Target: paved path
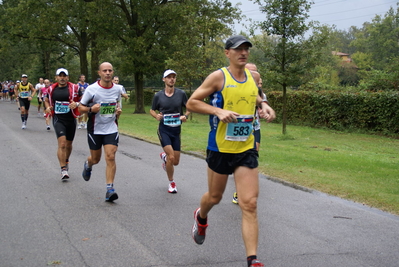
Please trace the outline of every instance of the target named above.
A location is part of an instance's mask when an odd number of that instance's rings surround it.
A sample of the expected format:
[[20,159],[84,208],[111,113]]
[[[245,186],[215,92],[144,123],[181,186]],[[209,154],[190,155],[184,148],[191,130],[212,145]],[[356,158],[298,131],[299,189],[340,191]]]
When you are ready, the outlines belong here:
[[[183,154],[180,165],[176,168],[176,179],[178,194],[167,194],[167,179],[159,160],[160,147],[122,135],[117,156],[117,175],[115,186],[120,198],[113,204],[104,202],[105,192],[105,166],[103,161],[94,167],[91,181],[86,182],[81,178],[82,165],[89,152],[84,130],[77,130],[70,166],[70,181],[61,183],[56,151],[56,138],[53,130],[46,132],[44,118],[38,118],[34,112],[30,116],[27,129],[22,131],[17,107],[7,102],[0,102],[0,168],[1,172],[0,201],[0,267],[27,266],[32,267],[53,265],[58,266],[85,267],[153,266],[160,267],[191,266],[200,267],[246,267],[245,254],[240,229],[240,208],[231,203],[231,195],[234,190],[232,177],[227,186],[225,197],[210,213],[206,242],[201,246],[196,245],[190,235],[193,213],[199,204],[200,197],[206,190],[206,165],[203,159]],[[259,257],[267,266],[302,267],[372,267],[390,267],[399,266],[399,217],[318,193],[311,193],[297,190],[269,180],[262,176],[260,180],[259,218],[260,224]]]

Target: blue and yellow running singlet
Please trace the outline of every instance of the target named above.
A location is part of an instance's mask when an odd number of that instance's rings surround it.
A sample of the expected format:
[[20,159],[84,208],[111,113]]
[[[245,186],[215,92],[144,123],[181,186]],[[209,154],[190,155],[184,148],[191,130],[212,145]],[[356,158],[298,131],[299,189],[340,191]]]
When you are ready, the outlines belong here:
[[237,123],[224,123],[220,121],[218,117],[214,115],[210,115],[209,121],[211,129],[208,141],[208,149],[214,151],[225,153],[241,153],[250,149],[254,148],[253,126],[257,95],[258,95],[258,89],[254,80],[249,70],[245,69],[246,80],[243,82],[236,81],[232,76],[226,67],[221,69],[225,78],[223,89],[210,95],[210,104],[216,107],[236,112],[241,115],[237,119]]

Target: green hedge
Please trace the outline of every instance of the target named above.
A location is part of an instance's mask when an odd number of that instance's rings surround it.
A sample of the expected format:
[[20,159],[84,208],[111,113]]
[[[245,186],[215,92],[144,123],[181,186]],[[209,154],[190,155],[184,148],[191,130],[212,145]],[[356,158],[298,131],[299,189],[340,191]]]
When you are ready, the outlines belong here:
[[[390,135],[399,133],[399,92],[361,92],[357,93],[324,91],[315,92],[307,91],[289,91],[287,94],[287,102],[288,106],[287,115],[287,123],[292,124],[323,127],[339,130],[353,130],[358,129]],[[282,122],[282,91],[267,92],[269,104],[273,107],[277,114],[276,122]]]

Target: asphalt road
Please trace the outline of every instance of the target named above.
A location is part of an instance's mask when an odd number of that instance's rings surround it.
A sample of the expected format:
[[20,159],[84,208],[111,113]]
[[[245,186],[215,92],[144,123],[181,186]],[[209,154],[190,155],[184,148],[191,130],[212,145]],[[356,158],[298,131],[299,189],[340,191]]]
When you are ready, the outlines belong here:
[[[126,136],[121,136],[117,158],[117,174],[114,186],[120,197],[114,204],[105,202],[105,164],[103,160],[94,167],[91,180],[87,183],[81,176],[83,163],[89,153],[85,130],[77,130],[69,171],[71,177],[68,182],[61,182],[56,150],[56,138],[53,130],[46,132],[44,118],[36,117],[36,107],[32,107],[26,130],[22,130],[19,114],[15,105],[0,100],[0,145],[1,149],[0,172],[0,267],[29,266],[117,267],[121,266],[160,267],[186,266],[205,267],[246,267],[245,253],[241,235],[239,207],[231,203],[231,196],[234,190],[233,177],[229,181],[224,199],[209,214],[206,242],[200,246],[195,244],[191,237],[194,210],[198,207],[200,198],[207,189],[206,178],[206,164],[204,160],[190,155],[182,154],[180,165],[174,170],[178,193],[170,195],[167,191],[168,182],[159,157],[161,147]],[[280,184],[260,176],[259,214],[260,232],[258,256],[267,266],[302,267],[368,267],[399,266],[399,217],[337,198],[331,197],[315,192],[307,192]]]

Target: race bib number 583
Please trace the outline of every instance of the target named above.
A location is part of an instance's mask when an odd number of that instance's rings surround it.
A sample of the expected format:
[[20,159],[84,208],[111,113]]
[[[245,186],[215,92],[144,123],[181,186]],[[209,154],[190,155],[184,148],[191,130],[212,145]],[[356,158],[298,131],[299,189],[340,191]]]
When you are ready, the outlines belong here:
[[237,122],[235,123],[228,123],[226,131],[226,134],[225,139],[231,141],[246,141],[251,134],[252,134],[253,128],[253,121],[254,119],[252,115],[243,115],[237,117]]

